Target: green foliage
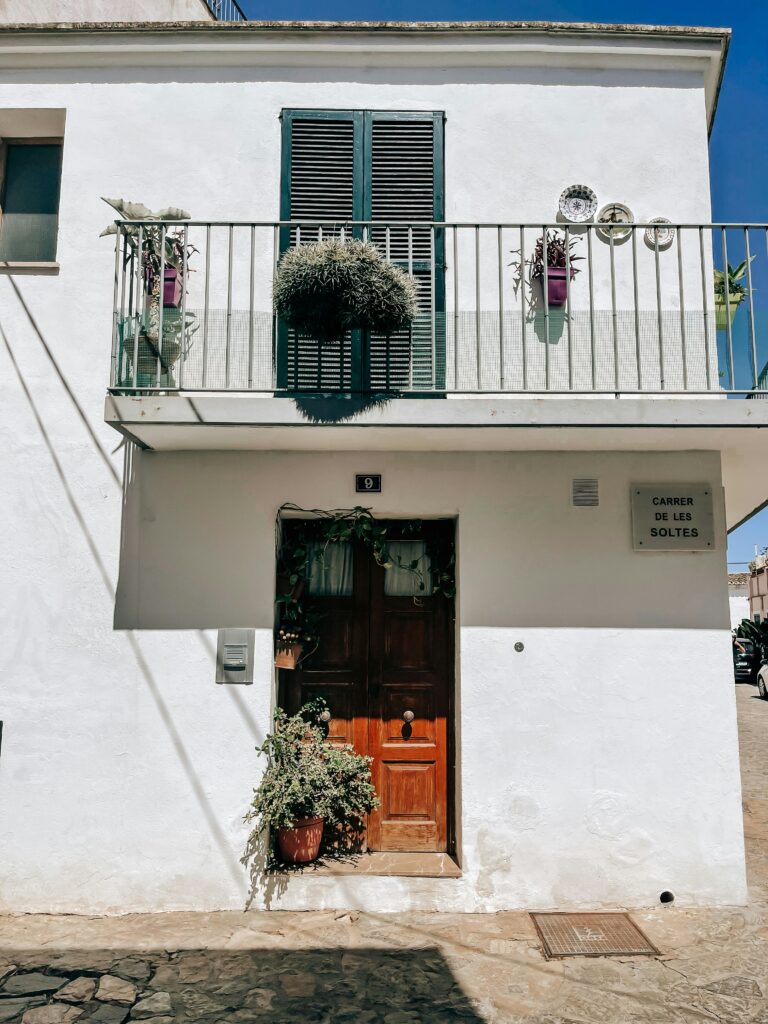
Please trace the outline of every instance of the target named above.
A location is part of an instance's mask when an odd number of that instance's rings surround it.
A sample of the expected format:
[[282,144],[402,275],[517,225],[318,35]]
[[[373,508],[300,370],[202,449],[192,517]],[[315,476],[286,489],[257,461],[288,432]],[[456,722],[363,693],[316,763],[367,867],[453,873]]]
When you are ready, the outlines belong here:
[[735,631],[736,637],[749,640],[753,642],[760,655],[761,659],[768,659],[768,620],[758,623],[753,622],[745,617],[737,627]]
[[248,845],[253,849],[259,836],[267,829],[291,828],[303,817],[322,816],[327,827],[341,826],[362,827],[364,815],[380,805],[371,780],[370,766],[373,758],[356,754],[350,745],[333,745],[327,742],[318,718],[326,708],[325,700],[318,699],[303,706],[297,715],[289,716],[278,707],[274,717],[274,728],[256,751],[267,759],[267,765],[245,820],[253,826]]
[[[748,264],[756,257],[752,255],[748,260],[743,261],[735,267],[729,264],[727,266],[728,293],[730,298],[738,298],[740,302],[746,291],[745,280]],[[714,268],[714,293],[718,296],[725,296],[726,290],[726,274],[724,270]]]
[[387,335],[411,325],[417,311],[415,282],[408,274],[385,260],[375,245],[355,239],[348,241],[329,239],[320,242],[301,245],[286,251],[278,266],[273,298],[276,313],[291,327],[300,333],[324,341],[338,340],[350,329],[372,330]]

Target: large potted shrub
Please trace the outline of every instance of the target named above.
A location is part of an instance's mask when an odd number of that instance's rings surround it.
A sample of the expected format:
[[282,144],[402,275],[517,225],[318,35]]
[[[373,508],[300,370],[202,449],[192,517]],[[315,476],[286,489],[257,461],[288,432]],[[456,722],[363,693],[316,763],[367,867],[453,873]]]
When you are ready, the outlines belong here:
[[417,312],[415,282],[403,270],[385,260],[375,245],[359,240],[328,239],[319,242],[300,245],[287,251],[278,264],[273,296],[275,312],[289,327],[320,342],[334,341],[342,338],[348,330],[361,329],[388,335],[410,326]]
[[[543,290],[544,284],[546,258],[547,303],[549,307],[561,307],[566,304],[568,293],[567,281],[569,268],[572,281],[581,270],[574,266],[575,262],[584,258],[573,253],[574,248],[580,239],[570,236],[567,241],[564,235],[554,229],[546,232],[546,257],[545,253],[545,239],[542,235],[536,240],[532,253],[525,261],[518,260],[511,263],[517,274],[519,283],[527,267],[529,287],[533,288],[534,282],[540,282]],[[516,250],[512,253],[519,255],[520,250]]]
[[369,772],[372,758],[356,754],[351,746],[326,742],[322,719],[330,719],[324,700],[317,700],[304,705],[297,714],[289,716],[281,709],[276,709],[273,728],[257,751],[266,758],[267,764],[245,820],[253,826],[248,845],[253,848],[260,837],[268,832],[270,836],[272,859],[295,864],[309,863],[318,857],[324,829],[358,832],[362,829],[365,815],[379,805]]
[[[715,268],[714,274],[715,313],[717,330],[726,330],[729,324],[732,325],[737,311],[746,294],[746,288],[744,282],[749,261],[745,260],[735,267],[728,264],[726,271]],[[728,288],[728,295],[726,303],[726,277]],[[751,255],[749,262],[755,257]]]

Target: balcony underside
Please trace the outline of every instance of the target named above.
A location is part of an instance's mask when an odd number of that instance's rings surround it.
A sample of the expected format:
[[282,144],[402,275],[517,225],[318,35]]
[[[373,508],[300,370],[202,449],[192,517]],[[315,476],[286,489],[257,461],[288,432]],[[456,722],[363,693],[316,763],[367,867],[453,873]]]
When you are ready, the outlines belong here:
[[738,401],[712,397],[657,398],[553,397],[412,398],[382,401],[313,396],[296,399],[252,394],[177,392],[142,396],[109,395],[106,401],[105,418],[113,427],[145,448],[168,451],[192,450],[417,451],[665,451],[710,450],[721,451],[729,530],[768,500],[768,476],[765,472],[768,419],[768,401]]

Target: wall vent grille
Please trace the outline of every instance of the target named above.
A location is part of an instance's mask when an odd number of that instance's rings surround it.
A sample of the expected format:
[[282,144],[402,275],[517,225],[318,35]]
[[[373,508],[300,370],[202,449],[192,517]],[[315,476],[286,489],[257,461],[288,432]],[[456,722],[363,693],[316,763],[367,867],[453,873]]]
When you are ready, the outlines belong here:
[[572,480],[572,507],[597,507],[599,504],[599,487],[597,478],[578,478]]

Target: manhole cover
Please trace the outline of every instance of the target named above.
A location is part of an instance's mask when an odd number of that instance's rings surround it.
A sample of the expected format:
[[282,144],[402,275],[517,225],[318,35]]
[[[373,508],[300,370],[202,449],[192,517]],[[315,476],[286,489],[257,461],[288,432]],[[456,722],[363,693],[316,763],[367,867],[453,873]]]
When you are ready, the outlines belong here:
[[553,913],[531,913],[532,918],[543,944],[545,953],[548,957],[629,955],[655,955],[659,952],[626,913]]

